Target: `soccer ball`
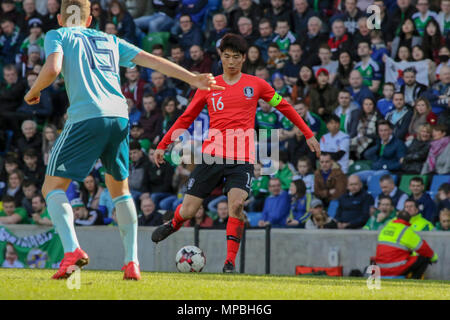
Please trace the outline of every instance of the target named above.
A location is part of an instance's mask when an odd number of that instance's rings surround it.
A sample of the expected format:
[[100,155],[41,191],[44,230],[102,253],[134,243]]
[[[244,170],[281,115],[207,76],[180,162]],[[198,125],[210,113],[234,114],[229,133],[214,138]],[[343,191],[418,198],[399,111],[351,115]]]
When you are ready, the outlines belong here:
[[185,246],[178,251],[176,255],[176,266],[179,272],[201,272],[204,267],[206,263],[206,258],[204,252],[199,248],[195,246]]

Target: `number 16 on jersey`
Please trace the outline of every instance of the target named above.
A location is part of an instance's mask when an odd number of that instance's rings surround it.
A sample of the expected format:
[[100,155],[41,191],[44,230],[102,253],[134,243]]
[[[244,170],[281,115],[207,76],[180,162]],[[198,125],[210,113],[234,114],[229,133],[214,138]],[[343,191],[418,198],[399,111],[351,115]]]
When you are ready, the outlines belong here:
[[223,110],[224,106],[224,103],[220,100],[222,100],[222,97],[219,97],[218,101],[217,99],[217,103],[216,105],[215,98],[211,98],[211,99],[213,106],[214,111],[221,110]]

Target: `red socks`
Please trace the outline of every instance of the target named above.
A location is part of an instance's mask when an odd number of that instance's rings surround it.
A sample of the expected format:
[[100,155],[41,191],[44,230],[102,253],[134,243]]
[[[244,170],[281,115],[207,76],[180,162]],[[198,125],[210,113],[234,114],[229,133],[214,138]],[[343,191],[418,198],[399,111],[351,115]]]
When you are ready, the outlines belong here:
[[186,220],[181,217],[180,212],[180,211],[182,204],[179,204],[176,209],[174,215],[173,219],[172,220],[172,225],[176,231],[177,230],[180,229],[183,224]]
[[240,240],[241,240],[244,228],[244,222],[236,218],[230,217],[228,219],[226,231],[227,239],[227,256],[226,261],[230,261],[235,266],[235,260],[240,244]]

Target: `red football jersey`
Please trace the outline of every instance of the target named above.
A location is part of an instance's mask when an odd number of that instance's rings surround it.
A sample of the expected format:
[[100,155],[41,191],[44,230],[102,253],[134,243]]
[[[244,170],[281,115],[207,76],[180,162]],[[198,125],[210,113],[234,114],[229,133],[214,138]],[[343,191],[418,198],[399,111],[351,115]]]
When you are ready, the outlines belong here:
[[215,77],[217,85],[225,87],[225,91],[216,91],[198,90],[188,107],[162,139],[157,148],[165,150],[180,134],[172,134],[176,129],[187,129],[207,104],[210,121],[208,138],[203,142],[202,152],[214,156],[255,163],[255,150],[254,135],[255,117],[259,99],[263,99],[281,112],[300,129],[307,139],[313,136],[312,132],[295,110],[286,100],[282,99],[267,82],[260,78],[242,73],[240,80],[233,85],[229,85],[223,80],[222,75]]

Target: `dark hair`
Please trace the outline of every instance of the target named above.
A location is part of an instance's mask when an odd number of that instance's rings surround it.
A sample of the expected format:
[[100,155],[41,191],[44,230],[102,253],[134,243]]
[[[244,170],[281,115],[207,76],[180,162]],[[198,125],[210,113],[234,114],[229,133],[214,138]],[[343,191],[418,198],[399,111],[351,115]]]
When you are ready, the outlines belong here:
[[393,205],[393,199],[388,195],[380,194],[378,198],[378,203],[382,202],[381,201],[381,200],[385,200],[386,199],[390,201],[391,205]]
[[276,23],[277,24],[281,22],[283,23],[287,23],[289,27],[289,21],[285,18],[281,18],[277,20]]
[[340,122],[340,118],[335,114],[334,113],[329,115],[326,118],[326,122],[327,124],[332,121],[338,122],[338,123]]
[[340,90],[339,91],[339,95],[341,93],[345,93],[350,95],[351,97],[351,95],[350,91],[344,88]]
[[[425,57],[423,58],[432,60],[434,59],[433,52],[435,48],[439,48],[443,43],[442,42],[442,37],[439,24],[434,18],[431,18],[427,23],[424,29],[424,33],[422,37],[422,42],[421,46],[423,50]],[[427,31],[426,30],[430,24],[434,24],[436,31],[435,35],[433,36],[428,35]]]
[[383,87],[387,85],[390,86],[395,90],[395,84],[391,82],[388,82],[384,83]]
[[164,51],[164,46],[161,44],[157,43],[152,46],[152,51],[156,49],[160,49]]
[[23,181],[22,186],[23,187],[28,187],[32,185],[36,186],[37,188],[37,184],[36,181],[35,181],[31,179],[27,179]]
[[150,92],[146,92],[143,94],[143,98],[146,98],[151,97],[155,99],[156,100],[155,96]]
[[413,177],[410,181],[410,183],[414,181],[415,182],[417,182],[423,185],[424,185],[424,182],[422,178],[420,177]]
[[[90,197],[89,192],[85,186],[84,184],[84,180],[83,183],[80,184],[80,198],[87,208],[88,207],[89,199]],[[86,178],[90,176],[93,178],[94,182],[94,189],[93,193],[94,197],[96,195],[98,191],[99,185],[98,181],[92,173],[89,173]]]
[[382,175],[379,180],[380,183],[384,181],[389,181],[393,183],[394,183],[394,180],[390,174],[384,174],[386,175]]
[[378,129],[381,125],[385,125],[389,126],[389,127],[392,131],[393,127],[393,126],[391,122],[387,120],[383,119],[381,121],[380,119],[377,123],[377,127]]
[[273,28],[272,24],[270,20],[266,18],[263,18],[259,21],[258,26],[265,23],[269,23],[270,27]]
[[404,96],[404,92],[400,91],[395,91],[393,95],[394,96],[398,94],[400,94]]
[[268,45],[268,49],[271,48],[275,48],[279,50],[280,50],[279,45],[277,43],[273,42]]
[[417,71],[415,67],[411,66],[412,67],[409,67],[405,69],[404,69],[403,73],[411,72],[415,74],[417,74]]
[[301,156],[297,161],[297,165],[298,163],[298,162],[303,161],[301,162],[306,162],[308,167],[308,171],[310,172],[312,168],[312,164],[311,159],[307,156]]
[[450,183],[444,183],[440,185],[438,189],[438,191],[444,191],[445,193],[449,193],[450,191]]
[[295,201],[304,197],[306,193],[306,186],[303,180],[301,179],[296,179],[298,180],[294,180],[293,179],[292,184],[293,182],[296,188],[296,193],[294,194],[293,199]]
[[417,202],[411,198],[410,198],[406,200],[404,204],[406,205],[407,201],[408,202],[414,203],[416,208],[418,207],[417,204]]
[[357,46],[358,48],[360,44],[365,43],[368,45],[369,49],[371,49],[371,45],[369,41],[367,40],[363,40],[359,42]]
[[34,194],[32,198],[39,197],[39,198],[42,203],[46,201],[45,200],[42,194],[38,192],[39,193]]
[[402,210],[397,213],[397,218],[409,222],[411,217],[408,212],[404,211],[406,210]]
[[34,149],[30,148],[29,148],[25,150],[23,154],[23,157],[27,156],[30,157],[37,157],[37,153]]
[[142,148],[139,142],[135,140],[134,140],[130,142],[129,147],[130,150],[141,150]]
[[245,55],[247,51],[248,47],[247,41],[240,35],[231,33],[227,33],[221,40],[219,48],[220,52],[224,52],[226,50],[230,50],[230,51],[239,53],[243,55]]
[[2,202],[5,203],[14,203],[15,205],[15,201],[14,197],[8,195],[4,195],[2,198]]
[[181,49],[179,50],[184,51],[182,46],[178,44],[175,44],[171,46],[171,50],[176,49]]

